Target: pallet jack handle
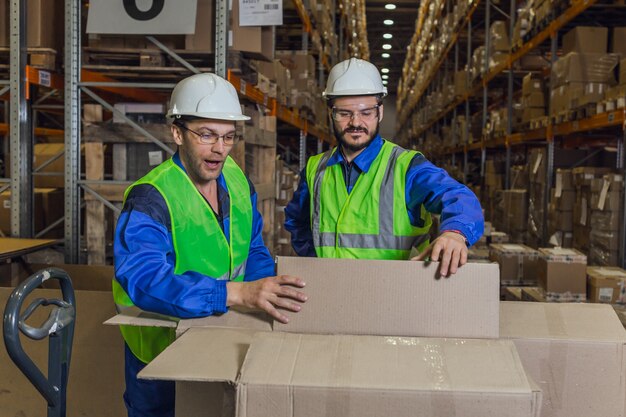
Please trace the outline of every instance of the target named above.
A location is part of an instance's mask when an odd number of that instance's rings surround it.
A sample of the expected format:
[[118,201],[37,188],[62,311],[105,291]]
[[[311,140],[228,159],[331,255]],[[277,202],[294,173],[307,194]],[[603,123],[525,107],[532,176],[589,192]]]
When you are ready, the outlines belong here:
[[[48,403],[48,417],[66,417],[66,392],[69,370],[76,312],[75,296],[70,277],[65,271],[57,268],[47,268],[36,273],[17,286],[9,298],[4,313],[4,340],[7,351],[13,361],[37,389]],[[24,351],[20,341],[20,331],[29,338],[39,341],[49,336],[48,379],[41,371]],[[58,279],[64,300],[38,298],[34,299],[21,316],[22,305],[28,295],[49,279]],[[54,306],[51,310],[47,320],[39,327],[32,327],[25,322],[39,306]]]

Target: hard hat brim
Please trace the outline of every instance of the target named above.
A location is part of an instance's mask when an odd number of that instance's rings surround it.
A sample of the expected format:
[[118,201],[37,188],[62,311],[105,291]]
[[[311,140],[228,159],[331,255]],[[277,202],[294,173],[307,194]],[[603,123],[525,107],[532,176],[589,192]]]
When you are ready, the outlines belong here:
[[187,112],[183,114],[168,112],[166,116],[169,118],[182,117],[192,117],[204,119],[208,119],[230,121],[246,121],[252,119],[248,116],[242,115],[235,115],[228,113],[220,113],[216,112],[208,113],[199,113]]

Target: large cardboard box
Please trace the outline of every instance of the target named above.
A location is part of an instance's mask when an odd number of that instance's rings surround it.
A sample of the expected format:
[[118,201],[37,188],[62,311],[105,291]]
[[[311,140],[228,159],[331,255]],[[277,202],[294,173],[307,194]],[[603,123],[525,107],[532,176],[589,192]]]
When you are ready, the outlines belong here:
[[577,303],[547,303],[501,302],[501,337],[514,340],[526,372],[539,384],[543,392],[542,417],[623,417],[626,395],[626,358],[625,354],[626,332],[611,306]]
[[582,253],[574,249],[558,248],[539,248],[540,255],[538,273],[538,281],[539,285],[545,292],[546,301],[557,301],[561,302],[582,301],[586,300],[586,279],[587,257]]
[[619,80],[619,84],[622,85],[626,85],[626,58],[623,58],[620,62]]
[[232,5],[231,22],[229,33],[229,45],[233,50],[245,52],[256,58],[270,60],[274,59],[275,42],[274,29],[272,26],[239,26],[239,1],[234,1],[229,5]]
[[196,16],[195,31],[193,34],[185,35],[185,49],[189,51],[213,52],[215,49],[215,25],[213,16],[215,7],[213,0],[198,0]]
[[539,252],[527,246],[520,244],[492,244],[490,247],[490,260],[497,262],[500,266],[500,283],[507,286],[521,284],[527,285],[536,284],[537,280],[537,272],[539,257]]
[[626,270],[618,267],[598,266],[591,266],[587,268],[587,294],[590,302],[601,303],[616,304],[614,303],[626,304]]
[[[26,0],[27,18],[26,33],[27,34],[27,47],[52,48],[59,52],[63,49],[63,25],[64,2],[61,0]],[[0,47],[9,47],[10,43],[10,39],[9,35],[10,29],[9,23],[10,13],[9,1],[2,1],[0,4]]]
[[579,26],[574,28],[565,34],[562,39],[563,45],[563,51],[565,55],[571,52],[586,53],[607,53],[608,37],[608,28],[604,27]]
[[528,73],[527,75],[523,77],[522,88],[522,96],[528,96],[534,93],[539,93],[543,94],[544,90],[544,84],[542,79],[537,75],[532,73]]
[[615,85],[616,81],[614,75],[614,70],[617,66],[620,58],[614,54],[584,53],[571,52],[557,60],[553,65],[553,70],[555,86],[561,86],[572,82],[587,83],[598,83],[602,84]]
[[626,58],[626,27],[614,27],[612,30],[612,37],[609,52],[613,53],[620,54],[622,58]]
[[[35,233],[39,232],[59,219],[64,215],[63,209],[64,193],[63,189],[34,188],[33,224]],[[11,233],[11,190],[5,190],[0,195],[0,231],[9,237]],[[45,238],[59,238],[63,237],[63,226],[62,223],[57,227],[40,237]]]
[[[115,314],[115,310],[111,290],[113,266],[55,265],[69,273],[75,291],[77,312],[68,386],[67,416],[102,417],[118,417],[127,414],[122,397],[124,390],[124,344],[118,328],[102,325],[103,321]],[[0,352],[0,415],[5,416],[36,417],[46,416],[47,403],[36,389],[14,364],[3,347]],[[50,265],[13,263],[4,265],[0,274],[0,304],[3,309],[16,284],[31,274]],[[47,374],[48,352],[48,340],[35,341],[21,336],[22,344],[26,352],[45,375]],[[35,290],[23,305],[27,306],[36,298],[61,298],[61,292],[52,286],[50,280],[44,284],[45,288]],[[46,320],[50,310],[41,306],[27,322],[38,326]]]
[[425,415],[454,415],[458,417],[483,416],[540,416],[541,395],[525,374],[512,341],[382,337],[341,335],[315,335],[259,332],[251,336],[232,329],[190,329],[140,373],[140,378],[177,380],[177,416],[193,417],[212,416],[216,405],[207,394],[226,383],[229,387],[232,401],[217,402],[219,415],[254,417],[277,416],[317,416],[321,415],[355,417],[383,415],[390,412],[396,417],[415,416],[416,410]]

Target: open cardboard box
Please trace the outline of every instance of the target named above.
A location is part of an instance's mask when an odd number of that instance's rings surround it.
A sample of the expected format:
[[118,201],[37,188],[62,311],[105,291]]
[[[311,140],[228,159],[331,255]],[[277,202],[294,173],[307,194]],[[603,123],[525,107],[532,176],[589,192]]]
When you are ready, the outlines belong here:
[[311,416],[315,415],[376,416],[387,414],[395,416],[435,415],[476,416],[539,416],[542,394],[527,377],[512,341],[496,340],[499,335],[499,272],[496,264],[466,264],[453,278],[438,278],[438,265],[407,261],[376,261],[278,257],[278,274],[300,275],[305,281],[309,299],[299,314],[292,314],[289,325],[272,324],[261,315],[252,316],[232,310],[224,316],[175,321],[130,309],[110,320],[107,324],[162,325],[177,328],[178,339],[140,373],[140,378],[173,380],[177,382],[177,416]]
[[[63,269],[70,275],[75,292],[77,312],[68,386],[67,401],[67,415],[89,417],[118,417],[126,414],[122,396],[124,389],[124,344],[118,329],[102,325],[103,321],[116,313],[110,288],[114,274],[112,266],[55,265],[9,263],[0,266],[0,307],[3,312],[8,299],[16,284],[39,270],[53,266]],[[47,405],[42,396],[9,358],[3,345],[0,349],[0,416],[40,417],[46,415]],[[48,353],[48,340],[36,341],[20,336],[23,348],[45,375],[47,375]],[[35,290],[25,301],[24,308],[35,298],[63,298],[60,290],[55,288],[56,281],[45,282],[45,288]],[[50,310],[40,306],[27,322],[34,326],[40,326],[48,316]]]
[[611,305],[570,303],[502,302],[500,312],[500,335],[502,339],[512,340],[517,348],[526,372],[540,387],[543,393],[542,417],[620,417],[625,415],[626,385],[626,332]]

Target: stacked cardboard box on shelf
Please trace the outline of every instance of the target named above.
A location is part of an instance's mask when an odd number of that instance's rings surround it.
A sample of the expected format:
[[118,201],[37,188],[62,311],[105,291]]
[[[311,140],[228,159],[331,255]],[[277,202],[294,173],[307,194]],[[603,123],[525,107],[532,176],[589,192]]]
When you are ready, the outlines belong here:
[[611,86],[617,84],[613,73],[619,62],[619,55],[607,54],[608,29],[600,27],[584,27],[580,26],[574,28],[563,36],[563,45],[564,55],[554,63],[553,68],[555,87],[551,92],[551,103],[552,117],[564,111],[572,110],[602,101],[607,90]]
[[595,178],[599,178],[610,170],[607,168],[585,167],[577,167],[572,170],[576,192],[576,197],[573,214],[573,247],[582,251],[590,254],[590,264],[593,264],[594,258],[590,252],[589,239],[591,232],[591,221],[590,217],[592,212],[591,203],[592,194],[591,189],[592,182]]
[[495,214],[497,191],[503,189],[503,176],[497,172],[494,160],[487,160],[485,166],[485,188],[483,191],[483,207],[485,210],[485,217],[488,219],[493,219]]
[[545,181],[545,150],[536,148],[531,150],[529,157],[529,182],[528,205],[528,244],[537,248],[542,240],[543,230],[544,197]]
[[528,199],[527,190],[523,189],[511,189],[507,190],[501,190],[497,191],[498,197],[498,203],[496,210],[497,228],[509,234],[511,242],[520,243],[524,243],[526,239],[528,212]]
[[537,277],[539,257],[539,252],[529,247],[522,244],[512,244],[508,243],[500,244],[492,244],[490,246],[490,261],[497,262],[500,266],[500,282],[502,286],[531,286],[537,284]]
[[595,265],[604,265],[611,266],[618,265],[620,260],[618,254],[620,243],[621,212],[623,204],[623,195],[624,183],[622,175],[614,174],[606,174],[601,178],[594,178],[591,182],[591,206],[590,225],[591,229],[590,236],[590,264]]
[[489,36],[490,36],[489,63],[489,69],[494,68],[505,61],[510,51],[510,44],[507,25],[509,24],[505,21],[496,21],[491,24]]
[[626,304],[626,270],[618,267],[596,266],[591,266],[587,268],[587,297],[590,302],[598,303],[621,304]]
[[572,170],[566,169],[556,169],[555,186],[552,190],[549,208],[548,226],[550,238],[550,242],[556,246],[568,248],[572,246],[573,234],[573,212],[576,200],[576,191],[574,183]]
[[582,253],[574,249],[558,248],[539,248],[539,257],[538,276],[539,286],[546,301],[565,302],[580,302],[586,300],[586,279],[587,257]]
[[530,73],[523,78],[522,89],[522,96],[521,103],[523,111],[522,120],[523,123],[528,123],[534,119],[545,116],[545,97],[543,80],[540,76]]
[[291,234],[284,228],[285,218],[284,208],[291,201],[298,181],[297,175],[289,168],[285,164],[281,159],[276,160],[276,177],[277,197],[275,211],[275,251],[276,255],[285,256],[295,256],[291,243]]

